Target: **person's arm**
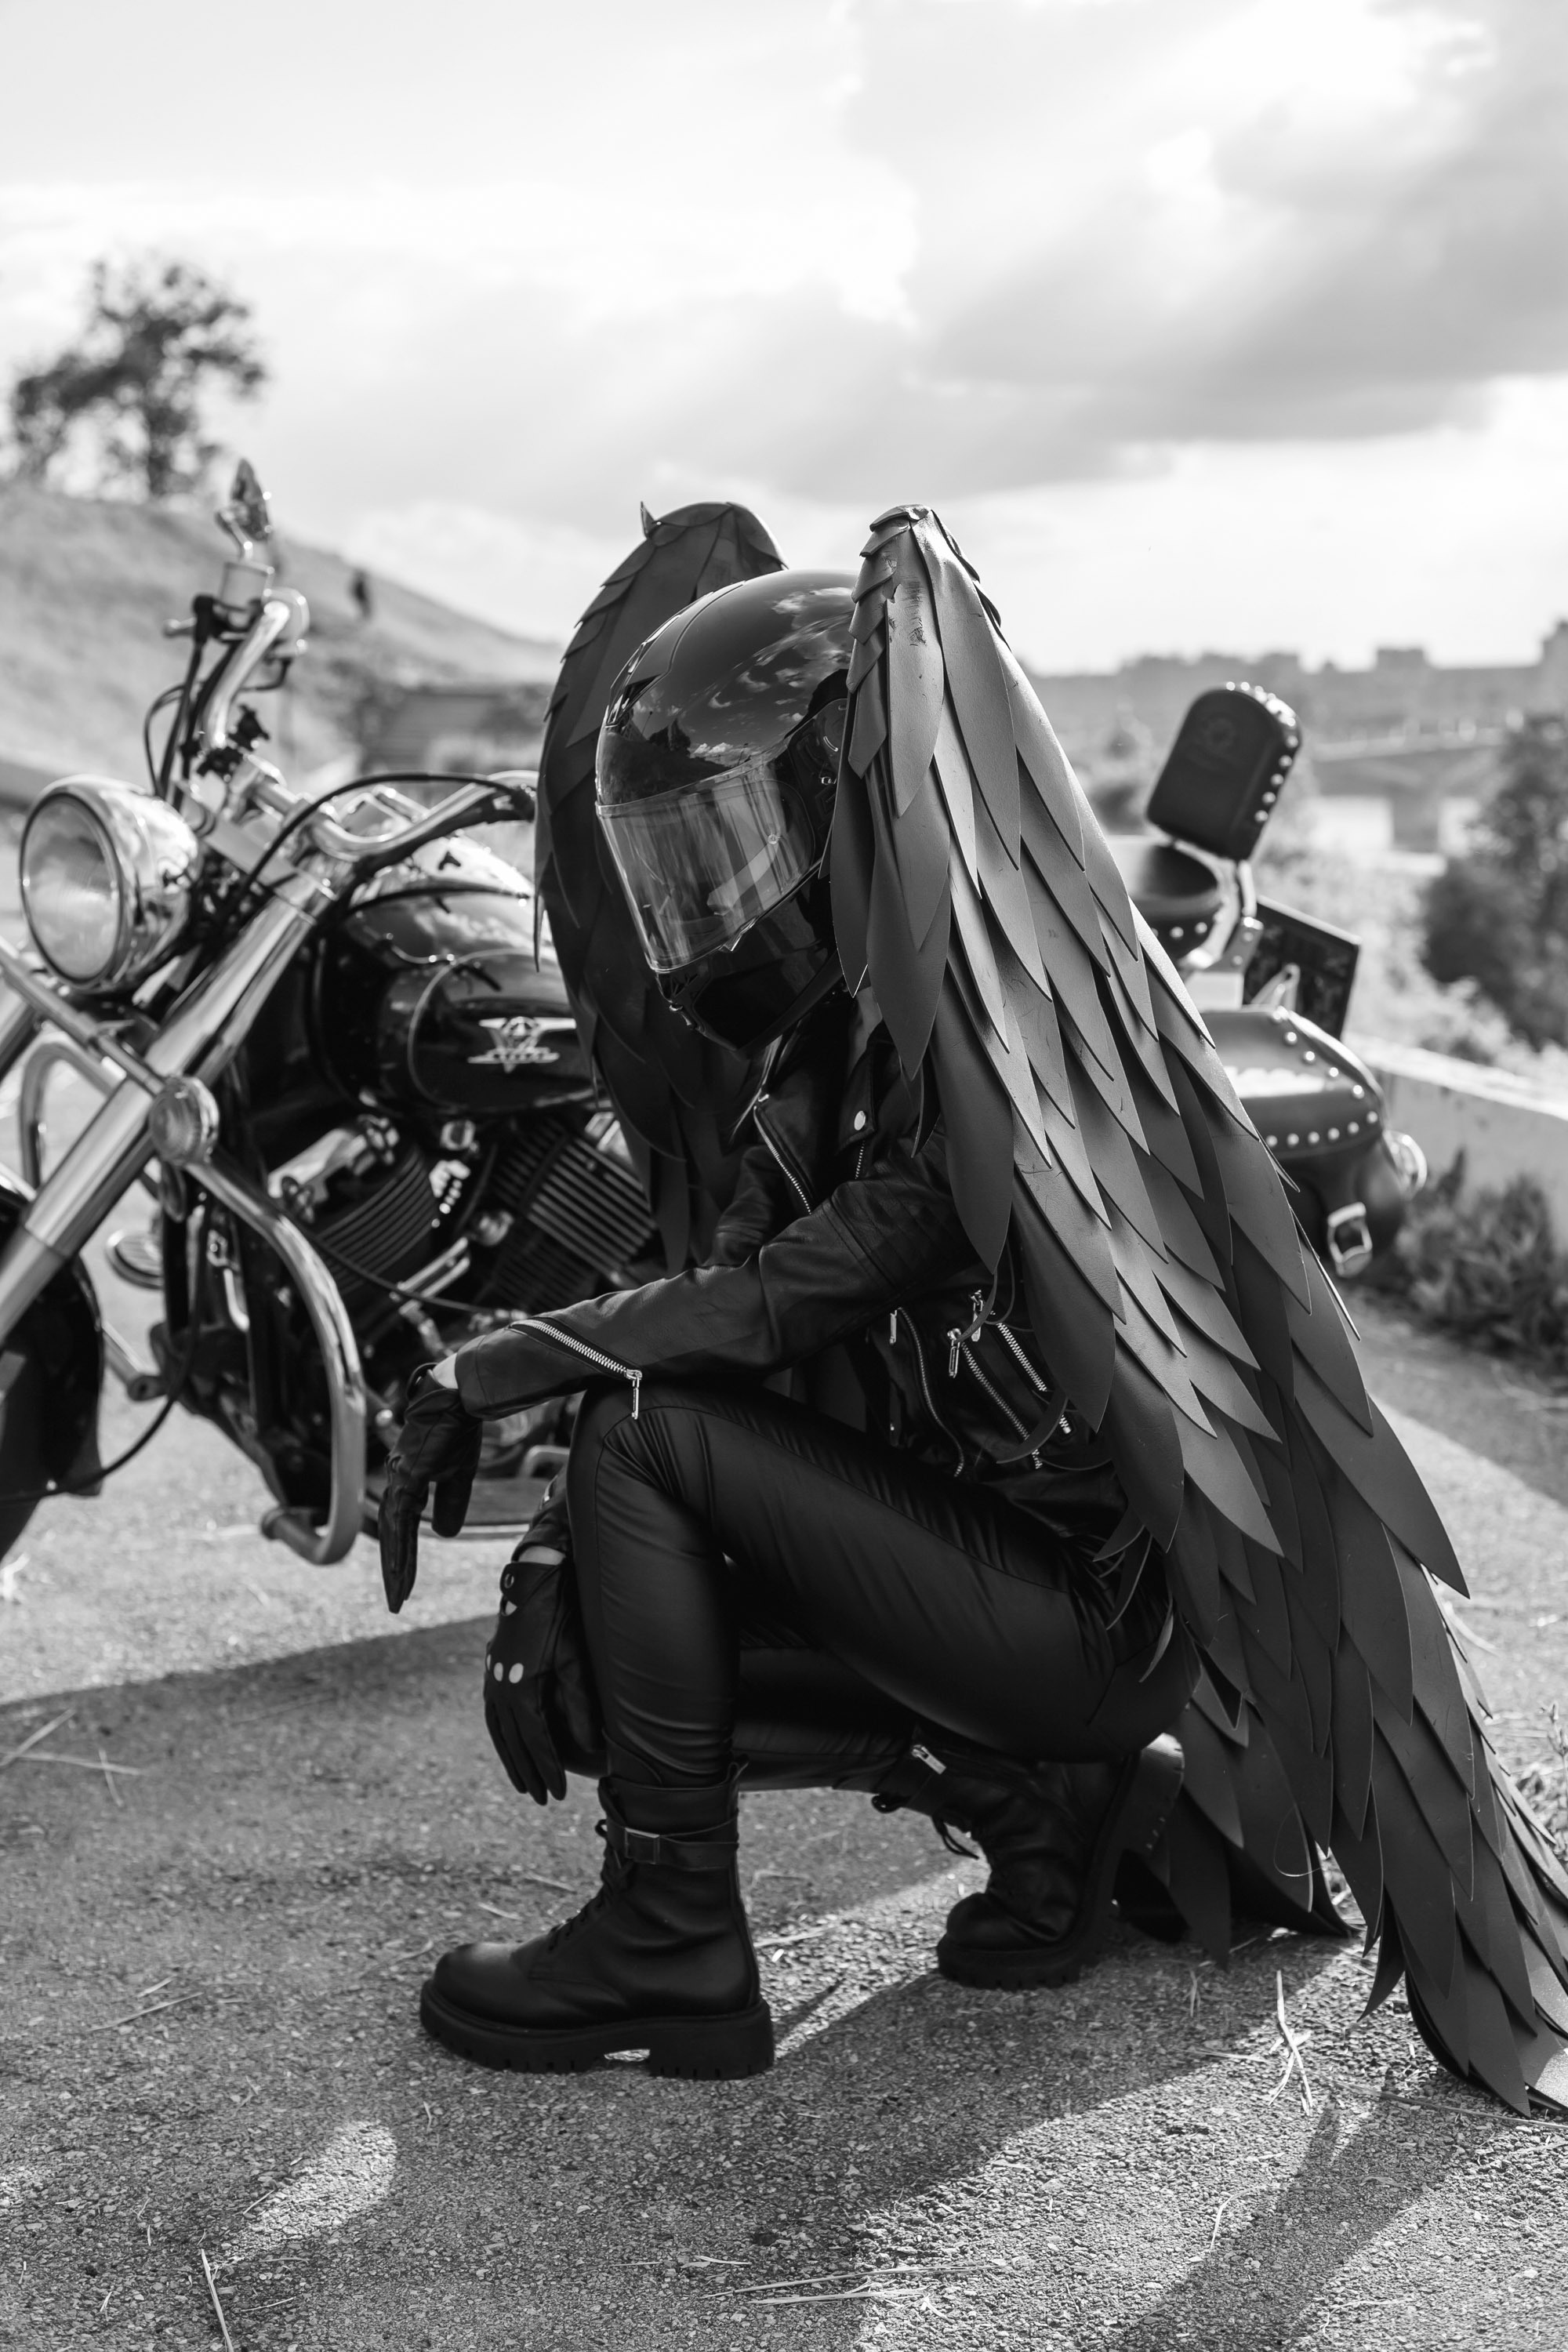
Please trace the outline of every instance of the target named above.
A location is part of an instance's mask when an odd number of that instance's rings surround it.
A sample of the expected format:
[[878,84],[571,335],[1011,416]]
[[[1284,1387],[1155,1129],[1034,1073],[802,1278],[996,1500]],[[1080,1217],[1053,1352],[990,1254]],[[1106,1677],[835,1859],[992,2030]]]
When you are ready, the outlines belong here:
[[816,1353],[965,1266],[973,1257],[947,1187],[945,1139],[940,1126],[919,1155],[897,1154],[868,1176],[846,1182],[818,1209],[798,1218],[739,1265],[710,1265],[517,1322],[471,1341],[437,1370],[472,1415],[493,1418],[603,1376],[696,1381],[739,1373],[756,1380]]
[[[758,1143],[745,1153],[734,1196],[719,1220],[705,1264],[710,1266],[740,1266],[751,1259],[799,1214],[795,1193],[765,1145]],[[458,1359],[455,1353],[431,1367],[432,1379],[447,1389],[455,1390],[458,1384]]]

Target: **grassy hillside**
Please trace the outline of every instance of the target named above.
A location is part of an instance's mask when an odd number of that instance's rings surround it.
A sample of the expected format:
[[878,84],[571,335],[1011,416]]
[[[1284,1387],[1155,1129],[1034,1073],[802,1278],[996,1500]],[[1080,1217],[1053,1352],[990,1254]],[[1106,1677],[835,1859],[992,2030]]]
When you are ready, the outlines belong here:
[[[0,761],[58,773],[77,767],[133,775],[141,772],[140,725],[147,703],[178,676],[186,648],[162,638],[163,621],[186,613],[193,592],[216,587],[225,541],[204,512],[155,511],[121,502],[78,499],[13,483],[0,485]],[[374,684],[476,677],[510,682],[552,677],[557,650],[538,641],[520,639],[377,576],[374,581],[375,618],[363,624],[348,598],[351,568],[342,559],[284,536],[279,539],[281,579],[308,596],[313,619],[310,653],[296,667],[284,710],[261,705],[285,769],[306,772],[350,746],[355,709]]]

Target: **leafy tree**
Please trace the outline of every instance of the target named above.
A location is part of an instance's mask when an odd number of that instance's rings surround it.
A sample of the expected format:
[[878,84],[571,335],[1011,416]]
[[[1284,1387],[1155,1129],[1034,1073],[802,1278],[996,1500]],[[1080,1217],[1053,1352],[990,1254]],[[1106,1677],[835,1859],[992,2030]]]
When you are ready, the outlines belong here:
[[219,446],[204,431],[203,403],[215,386],[242,399],[255,396],[268,377],[251,331],[249,306],[195,266],[182,262],[130,264],[116,271],[100,260],[91,271],[88,313],[79,341],[49,363],[19,375],[10,394],[10,414],[19,476],[42,482],[83,425],[96,430],[103,485],[127,484],[152,502],[198,487]]
[[1568,726],[1556,715],[1530,717],[1510,733],[1502,753],[1500,784],[1478,817],[1466,855],[1449,862],[1426,890],[1424,907],[1423,962],[1439,982],[1472,978],[1500,1011],[1515,1033],[1538,1049],[1547,1042],[1568,1045]]

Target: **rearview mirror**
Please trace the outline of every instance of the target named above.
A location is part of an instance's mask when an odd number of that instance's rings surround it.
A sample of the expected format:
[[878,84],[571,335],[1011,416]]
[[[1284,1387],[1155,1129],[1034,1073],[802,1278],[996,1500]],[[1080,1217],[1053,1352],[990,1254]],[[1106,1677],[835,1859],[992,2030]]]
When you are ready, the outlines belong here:
[[250,559],[258,546],[269,541],[272,527],[269,500],[249,459],[239,459],[226,505],[217,510],[216,520],[230,538],[242,559]]

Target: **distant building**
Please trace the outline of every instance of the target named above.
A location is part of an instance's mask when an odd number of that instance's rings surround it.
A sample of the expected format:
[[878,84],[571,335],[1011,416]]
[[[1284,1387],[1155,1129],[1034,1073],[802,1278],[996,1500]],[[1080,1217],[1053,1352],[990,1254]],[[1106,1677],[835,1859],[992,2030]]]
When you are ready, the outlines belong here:
[[1034,682],[1070,758],[1097,798],[1102,786],[1110,802],[1126,800],[1126,740],[1132,726],[1143,727],[1158,749],[1149,780],[1194,696],[1207,688],[1243,677],[1279,694],[1299,714],[1320,800],[1320,832],[1361,849],[1436,853],[1456,847],[1468,816],[1491,785],[1497,749],[1509,725],[1525,712],[1568,711],[1568,622],[1559,621],[1532,664],[1447,667],[1433,664],[1420,646],[1380,646],[1369,669],[1306,668],[1295,653],[1274,650],[1254,657],[1209,652],[1192,658],[1142,655],[1110,673],[1035,675]]
[[369,764],[379,772],[488,772],[537,765],[551,688],[542,682],[443,682],[406,685],[376,705],[361,748]]

